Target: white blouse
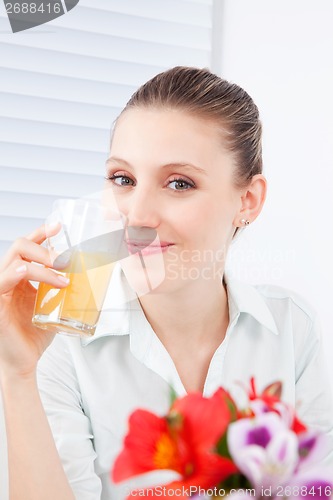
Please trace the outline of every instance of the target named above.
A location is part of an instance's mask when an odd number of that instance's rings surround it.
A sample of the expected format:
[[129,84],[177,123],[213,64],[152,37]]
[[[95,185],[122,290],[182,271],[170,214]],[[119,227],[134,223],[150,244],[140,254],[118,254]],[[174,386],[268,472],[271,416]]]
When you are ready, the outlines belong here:
[[[130,413],[140,407],[163,415],[168,410],[171,385],[180,396],[186,393],[172,360],[145,317],[139,302],[133,295],[120,268],[116,268],[96,333],[91,339],[58,335],[39,361],[38,381],[43,401],[65,470],[77,500],[121,500],[132,488],[164,483],[174,476],[170,473],[152,473],[142,479],[137,478],[123,484],[113,485],[110,478],[110,470],[122,446]],[[254,287],[225,277],[227,287],[230,321],[225,338],[214,354],[210,363],[203,394],[209,396],[220,386],[227,388],[240,405],[246,405],[246,394],[239,383],[248,384],[251,376],[255,377],[259,391],[271,382],[279,380],[283,382],[283,400],[297,407],[299,417],[312,427],[321,429],[330,435],[330,454],[326,461],[333,464],[333,417],[332,392],[328,384],[317,316],[308,304],[298,295],[280,287],[263,285]]]

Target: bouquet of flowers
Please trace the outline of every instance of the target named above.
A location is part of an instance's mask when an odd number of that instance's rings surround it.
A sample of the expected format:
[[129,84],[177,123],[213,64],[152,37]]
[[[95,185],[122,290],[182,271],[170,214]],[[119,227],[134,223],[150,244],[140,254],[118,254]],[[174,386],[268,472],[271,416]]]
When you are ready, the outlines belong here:
[[[331,497],[333,492],[333,476],[317,464],[325,444],[325,436],[307,428],[297,417],[295,410],[281,401],[282,384],[278,382],[268,385],[260,395],[256,392],[255,382],[252,377],[248,394],[248,408],[239,409],[230,394],[221,387],[212,396],[207,398],[198,393],[189,394],[173,401],[167,415],[161,417],[140,408],[133,412],[129,420],[129,430],[124,442],[123,449],[117,458],[111,474],[114,482],[119,482],[140,474],[163,469],[174,470],[180,477],[166,485],[149,488],[149,496],[207,497],[211,496],[220,498],[226,495],[239,498],[250,496],[255,498],[290,499],[304,497],[310,499]],[[135,497],[139,494],[135,491],[128,498]]]

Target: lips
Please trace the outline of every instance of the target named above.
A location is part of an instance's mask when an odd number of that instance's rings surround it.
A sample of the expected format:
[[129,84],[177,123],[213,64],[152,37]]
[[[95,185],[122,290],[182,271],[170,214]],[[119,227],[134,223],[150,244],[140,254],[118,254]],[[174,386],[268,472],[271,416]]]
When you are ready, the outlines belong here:
[[151,240],[139,240],[127,239],[125,241],[127,245],[128,249],[131,254],[137,253],[141,253],[145,255],[149,255],[153,254],[162,253],[168,250],[169,247],[173,246],[173,243],[162,241],[158,243],[152,243]]

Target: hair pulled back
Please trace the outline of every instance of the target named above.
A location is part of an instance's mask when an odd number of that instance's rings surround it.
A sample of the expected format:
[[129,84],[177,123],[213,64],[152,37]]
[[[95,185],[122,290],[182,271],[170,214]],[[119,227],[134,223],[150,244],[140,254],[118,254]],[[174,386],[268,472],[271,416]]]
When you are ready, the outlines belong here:
[[262,172],[262,147],[261,143],[262,129],[257,106],[247,92],[237,85],[229,82],[212,73],[207,69],[178,66],[157,75],[140,87],[132,96],[126,105],[122,113],[129,109],[138,107],[174,109],[183,111],[198,117],[212,121],[221,129],[221,134],[224,146],[233,154],[236,166],[235,173],[235,185],[241,188],[246,186],[253,176]]

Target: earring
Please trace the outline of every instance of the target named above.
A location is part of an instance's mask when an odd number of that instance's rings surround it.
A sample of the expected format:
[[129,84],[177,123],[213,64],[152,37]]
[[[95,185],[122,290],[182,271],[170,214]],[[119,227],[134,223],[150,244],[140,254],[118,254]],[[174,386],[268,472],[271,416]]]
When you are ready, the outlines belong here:
[[248,226],[250,223],[251,222],[247,219],[242,218],[240,222],[246,226]]

